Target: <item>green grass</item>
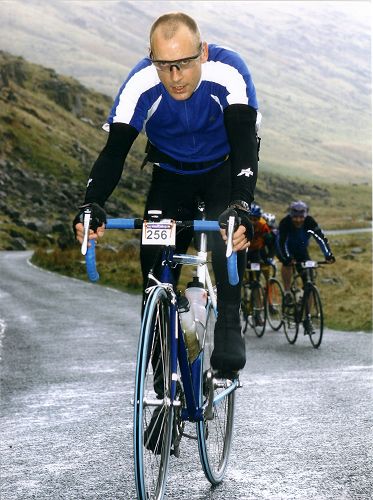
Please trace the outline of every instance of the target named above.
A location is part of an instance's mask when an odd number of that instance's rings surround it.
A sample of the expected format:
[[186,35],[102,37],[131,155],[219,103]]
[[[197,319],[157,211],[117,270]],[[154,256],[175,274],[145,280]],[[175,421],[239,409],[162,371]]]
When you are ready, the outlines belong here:
[[330,239],[336,259],[336,264],[325,266],[318,271],[317,283],[319,287],[323,303],[326,325],[331,328],[345,330],[356,330],[372,332],[372,233],[361,233],[348,235],[339,235]]
[[[372,247],[371,234],[365,233],[351,235],[344,235],[329,239],[337,260],[335,264],[318,269],[317,281],[320,291],[324,310],[326,326],[333,329],[349,331],[372,331]],[[125,291],[137,293],[141,293],[142,281],[139,260],[139,248],[127,242],[134,237],[134,232],[126,237],[127,245],[118,251],[98,246],[97,253],[98,269],[100,273],[100,284],[113,287]],[[78,247],[66,251],[56,250],[36,250],[32,260],[36,265],[71,276],[86,280],[85,264]],[[185,265],[180,282],[183,287],[192,278],[192,268]],[[118,245],[118,239],[124,237],[114,230],[105,240],[106,244]],[[311,256],[318,260],[322,259],[318,246],[312,243],[310,247]]]

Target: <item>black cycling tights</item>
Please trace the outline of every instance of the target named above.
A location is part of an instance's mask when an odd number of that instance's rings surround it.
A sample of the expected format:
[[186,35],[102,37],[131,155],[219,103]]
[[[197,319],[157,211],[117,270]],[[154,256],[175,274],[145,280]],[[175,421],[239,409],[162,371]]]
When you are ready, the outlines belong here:
[[[151,184],[145,208],[144,218],[147,218],[147,210],[162,210],[162,217],[171,218],[178,220],[190,220],[198,218],[197,205],[197,200],[201,199],[205,203],[206,219],[217,220],[218,216],[225,210],[230,201],[231,181],[229,161],[206,173],[195,175],[183,175],[171,173],[154,165]],[[226,245],[219,233],[208,233],[208,243],[212,253],[212,264],[216,282],[219,301],[239,304],[241,295],[240,290],[242,278],[245,266],[245,252],[238,252],[238,269],[240,280],[237,286],[229,286],[225,253]],[[154,246],[141,246],[140,253],[144,287],[148,286],[148,273],[151,268],[157,277],[160,277],[161,261],[161,248]],[[178,232],[176,238],[176,253],[186,253],[193,237],[193,230],[182,229]],[[182,266],[177,266],[174,271],[175,285],[178,281]]]

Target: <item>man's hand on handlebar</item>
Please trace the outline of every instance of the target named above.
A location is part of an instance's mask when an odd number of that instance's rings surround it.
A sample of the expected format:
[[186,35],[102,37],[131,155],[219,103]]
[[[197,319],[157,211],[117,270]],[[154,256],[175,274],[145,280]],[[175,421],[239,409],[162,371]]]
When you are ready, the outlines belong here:
[[333,254],[332,254],[328,256],[325,261],[327,265],[328,264],[332,264],[335,263],[336,260]]
[[245,210],[241,209],[236,204],[227,208],[219,217],[219,224],[221,228],[220,232],[224,241],[227,241],[227,229],[229,217],[233,215],[235,222],[233,237],[233,251],[240,251],[248,248],[253,237],[253,227],[249,219],[248,212]]
[[104,209],[95,203],[91,203],[82,206],[74,219],[73,224],[73,228],[75,236],[78,242],[82,244],[85,236],[84,221],[85,214],[86,214],[88,210],[90,214],[88,240],[97,240],[98,237],[102,237],[105,231],[106,215]]

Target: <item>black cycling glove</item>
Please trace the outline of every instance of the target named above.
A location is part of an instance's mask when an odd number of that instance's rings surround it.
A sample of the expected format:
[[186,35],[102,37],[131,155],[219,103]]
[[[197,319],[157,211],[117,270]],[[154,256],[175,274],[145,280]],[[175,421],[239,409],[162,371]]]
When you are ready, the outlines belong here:
[[336,261],[336,260],[333,254],[330,254],[330,255],[326,257],[326,261],[333,263]]
[[228,221],[230,216],[235,216],[235,222],[234,231],[238,228],[239,225],[244,225],[246,237],[250,242],[253,238],[254,234],[253,226],[249,219],[249,215],[248,206],[245,202],[239,201],[233,201],[224,212],[220,215],[218,220],[219,226],[223,229],[227,229],[228,225]]
[[78,213],[74,219],[73,224],[73,230],[76,237],[76,230],[75,228],[76,224],[81,223],[83,224],[84,216],[84,212],[88,207],[91,211],[91,217],[90,228],[96,233],[97,228],[103,224],[107,222],[106,214],[105,210],[101,206],[96,203],[89,203],[79,207]]

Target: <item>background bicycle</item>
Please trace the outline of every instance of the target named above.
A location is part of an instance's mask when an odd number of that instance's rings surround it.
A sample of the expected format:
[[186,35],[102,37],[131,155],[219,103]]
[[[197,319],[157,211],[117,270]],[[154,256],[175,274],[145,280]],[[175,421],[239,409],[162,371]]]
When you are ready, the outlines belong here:
[[282,307],[284,295],[283,287],[280,281],[276,278],[277,270],[276,264],[272,262],[262,266],[262,275],[265,281],[264,283],[266,304],[266,319],[272,330],[277,331],[283,326],[283,307]]
[[265,290],[260,281],[261,265],[260,263],[248,263],[248,267],[245,271],[241,293],[241,308],[242,330],[244,334],[248,326],[252,327],[258,337],[260,337],[264,334],[266,323],[266,298]]
[[290,344],[294,344],[297,339],[300,326],[302,323],[304,334],[309,336],[311,343],[314,348],[318,348],[321,344],[323,333],[323,310],[319,291],[315,284],[316,274],[316,268],[326,263],[309,260],[305,262],[299,262],[293,265],[293,275],[290,292],[291,292],[291,301],[283,305],[283,315],[285,335]]
[[[213,336],[216,313],[216,297],[207,266],[206,235],[202,233],[198,255],[174,254],[171,234],[175,232],[175,228],[190,227],[202,231],[220,229],[216,221],[201,221],[179,222],[161,220],[144,222],[143,235],[155,240],[158,246],[160,241],[164,242],[162,278],[158,280],[150,271],[149,278],[152,283],[147,290],[138,348],[134,402],[134,459],[137,494],[140,499],[160,499],[164,496],[170,454],[179,455],[179,444],[182,436],[191,437],[185,430],[187,422],[194,422],[202,467],[207,478],[213,485],[222,481],[227,466],[233,429],[235,391],[240,385],[238,378],[231,380],[217,378],[210,368],[210,357],[213,345]],[[191,295],[176,293],[172,278],[172,267],[183,264],[194,265],[198,273],[191,286],[199,295],[199,301],[195,309]],[[143,221],[131,219],[108,219],[107,228],[141,228]],[[93,243],[87,253],[87,263],[90,279],[97,280]],[[234,260],[230,259],[229,275],[232,282],[238,279]],[[188,316],[191,309],[193,314]]]

